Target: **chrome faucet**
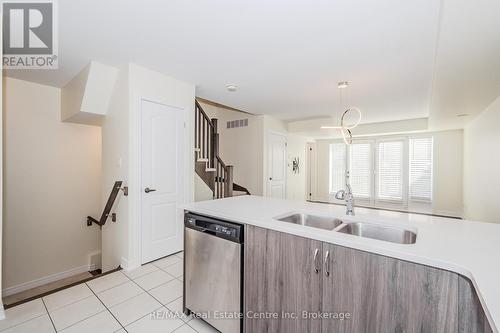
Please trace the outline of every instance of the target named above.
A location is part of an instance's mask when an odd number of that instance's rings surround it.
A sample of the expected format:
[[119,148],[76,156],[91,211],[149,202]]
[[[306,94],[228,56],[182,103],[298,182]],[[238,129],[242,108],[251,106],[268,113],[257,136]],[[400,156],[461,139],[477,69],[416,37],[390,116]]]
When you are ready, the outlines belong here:
[[346,202],[346,215],[350,215],[353,216],[355,215],[354,208],[354,195],[353,197],[352,189],[349,182],[349,171],[346,172],[345,183],[346,189],[344,190],[340,190],[335,194],[335,198],[339,200],[345,200]]

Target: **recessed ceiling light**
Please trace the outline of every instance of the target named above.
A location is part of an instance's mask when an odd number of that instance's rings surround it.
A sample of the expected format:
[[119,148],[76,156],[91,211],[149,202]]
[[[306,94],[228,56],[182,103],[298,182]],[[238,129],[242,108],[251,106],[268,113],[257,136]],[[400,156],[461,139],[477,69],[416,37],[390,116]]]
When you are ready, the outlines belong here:
[[342,81],[338,82],[338,87],[339,89],[343,89],[348,87],[349,83],[348,81]]
[[461,113],[463,114],[458,114],[455,116],[460,117],[466,117],[471,115],[467,113]]
[[237,91],[238,87],[237,85],[233,84],[227,84],[226,87],[227,90],[231,92],[233,92]]

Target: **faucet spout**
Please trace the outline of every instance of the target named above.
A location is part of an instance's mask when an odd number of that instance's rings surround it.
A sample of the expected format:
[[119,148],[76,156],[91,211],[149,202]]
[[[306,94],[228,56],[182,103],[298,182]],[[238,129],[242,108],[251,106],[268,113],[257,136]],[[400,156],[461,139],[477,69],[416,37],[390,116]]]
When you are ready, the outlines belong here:
[[340,190],[336,193],[335,198],[339,200],[345,200],[346,204],[346,215],[354,216],[355,215],[354,208],[354,198],[350,184],[350,175],[348,170],[346,173],[345,183],[346,189],[344,190]]

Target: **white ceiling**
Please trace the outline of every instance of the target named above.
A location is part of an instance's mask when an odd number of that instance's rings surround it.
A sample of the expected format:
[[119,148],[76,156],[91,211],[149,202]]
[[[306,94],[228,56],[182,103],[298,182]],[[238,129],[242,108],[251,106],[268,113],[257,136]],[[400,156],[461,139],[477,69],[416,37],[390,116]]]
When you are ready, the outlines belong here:
[[[363,110],[363,122],[375,122],[428,117],[436,68],[436,55],[441,21],[441,0],[400,1],[396,0],[265,1],[261,0],[248,1],[138,0],[134,1],[114,0],[59,1],[59,53],[60,69],[56,71],[10,71],[7,75],[61,87],[92,60],[115,66],[131,61],[197,85],[198,96],[253,113],[273,115],[285,120],[327,116],[338,109],[337,81],[350,80],[349,101]],[[496,0],[445,0],[452,8],[454,3],[490,3],[500,14]],[[454,17],[462,15],[462,22],[452,22],[448,29],[453,33],[453,25],[466,24],[468,13],[459,11]],[[234,93],[226,92],[226,83],[238,84],[239,90]],[[499,24],[491,24],[491,36],[498,37]],[[446,52],[440,62],[446,64],[449,57],[461,56]]]

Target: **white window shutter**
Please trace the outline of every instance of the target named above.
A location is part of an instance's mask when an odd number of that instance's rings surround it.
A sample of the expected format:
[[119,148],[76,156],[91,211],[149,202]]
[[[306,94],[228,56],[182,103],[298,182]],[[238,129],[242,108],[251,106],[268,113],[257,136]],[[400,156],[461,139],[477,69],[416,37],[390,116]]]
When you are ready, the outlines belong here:
[[378,189],[377,198],[382,200],[401,201],[403,200],[403,191],[404,173],[403,175],[404,162],[403,158],[404,152],[404,141],[383,141],[378,143]]
[[346,160],[346,145],[343,143],[335,143],[330,145],[330,189],[329,187],[330,193],[335,193],[340,190],[345,188],[345,182]]
[[425,201],[428,202],[432,201],[432,179],[433,175],[432,171],[433,163],[433,137],[427,137],[425,138],[414,138],[410,139],[410,160],[409,164],[410,168],[409,183],[409,200]]
[[359,198],[370,199],[371,195],[372,177],[372,145],[369,143],[355,143],[350,146],[350,161],[349,165],[350,175],[350,182],[354,196]]

